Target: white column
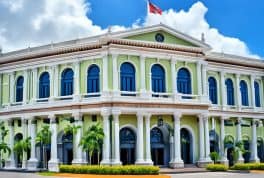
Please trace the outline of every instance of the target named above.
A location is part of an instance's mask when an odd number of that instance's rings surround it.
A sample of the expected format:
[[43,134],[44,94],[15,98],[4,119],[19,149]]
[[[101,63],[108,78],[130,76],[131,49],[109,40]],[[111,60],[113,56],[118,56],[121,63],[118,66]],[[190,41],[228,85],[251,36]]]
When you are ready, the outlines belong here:
[[59,84],[60,86],[59,81],[60,83],[59,78],[59,67],[60,66],[56,65],[54,67],[54,77],[53,75],[54,79],[53,83],[54,83],[53,87],[54,91],[53,89],[53,95],[55,98],[59,96]]
[[142,164],[146,163],[144,161],[143,155],[144,153],[143,148],[144,144],[143,137],[143,114],[141,113],[137,113],[137,142],[136,159],[136,163],[134,164]]
[[198,61],[196,64],[197,78],[197,90],[199,97],[202,93],[202,89],[201,76],[201,63]]
[[228,162],[228,161],[225,154],[225,120],[228,118],[226,118],[222,116],[221,118],[220,116],[220,123],[221,121],[220,130],[220,150],[221,162],[225,164]]
[[175,94],[177,94],[177,88],[176,79],[177,81],[176,76],[176,67],[175,69],[176,60],[175,59],[171,59],[170,63],[171,65],[171,73],[172,87],[172,92]]
[[103,154],[103,158],[101,162],[102,165],[107,165],[111,164],[110,159],[110,129],[109,118],[110,114],[108,110],[103,110],[101,113],[101,114],[103,118],[103,129],[104,133]]
[[6,167],[11,169],[15,168],[15,161],[13,147],[14,149],[14,121],[11,119],[8,120],[9,132],[8,131],[9,135],[9,146],[11,150],[10,156],[8,160],[7,159],[7,163]]
[[212,124],[212,130],[215,130],[215,118],[213,117],[211,118]]
[[48,70],[49,70],[50,80],[50,100],[53,100],[54,98],[54,67],[52,66],[50,66]]
[[38,87],[39,82],[37,77],[38,75],[38,70],[39,69],[35,68],[33,69],[32,70],[32,98],[31,103],[33,103],[37,100],[38,96],[38,91],[39,85]]
[[253,118],[252,125],[252,135],[251,150],[252,148],[251,153],[251,157],[250,161],[253,162],[258,162],[260,161],[258,157],[257,146],[257,129],[256,127],[258,123],[258,120],[254,120]]
[[29,135],[31,138],[31,150],[30,159],[28,160],[28,164],[27,166],[28,170],[36,170],[37,168],[38,161],[36,157],[36,148],[35,150],[36,141],[35,143],[36,137],[37,128],[36,130],[37,123],[37,119],[36,121],[33,116],[29,121],[28,119],[29,129]]
[[200,159],[199,157],[199,162],[201,162],[205,161],[205,156],[204,149],[205,151],[204,146],[205,146],[204,139],[204,128],[203,115],[199,115],[198,118],[199,116],[199,151],[200,155],[199,153]]
[[0,109],[2,106],[2,95],[3,91],[2,93],[3,83],[2,78],[2,74],[0,74]]
[[11,72],[9,75],[9,93],[10,97],[9,95],[10,102],[9,100],[10,106],[13,102],[14,104],[15,99],[14,101],[14,90],[15,80],[15,76],[14,72]]
[[181,113],[177,112],[175,112],[173,116],[174,116],[174,156],[173,160],[170,161],[170,167],[175,168],[179,168],[184,167],[184,163],[181,157],[181,144],[180,127],[180,123]]
[[102,70],[103,74],[103,95],[107,95],[108,89],[108,54],[105,54],[103,57],[103,72]]
[[142,97],[146,97],[146,80],[145,65],[145,56],[141,55],[140,58],[140,77],[141,75],[140,80],[140,86],[141,84],[140,88],[140,92]]
[[208,96],[208,92],[207,81],[207,71],[206,66],[207,68],[206,64],[203,64],[202,67],[202,84],[203,88],[202,86],[203,90],[203,94],[204,96]]
[[146,141],[145,139],[146,145],[145,152],[146,158],[145,160],[146,164],[151,165],[153,164],[151,157],[151,153],[150,138],[150,122],[151,114],[146,114],[145,117],[145,129]]
[[80,61],[78,61],[74,63],[74,99],[75,101],[79,101],[80,99]]
[[118,55],[116,54],[112,54],[113,66],[113,87],[114,95],[119,95],[119,90],[120,92],[119,85],[119,79],[118,75],[120,70],[119,69],[117,65],[117,59]]
[[49,171],[54,172],[58,172],[59,170],[59,161],[57,153],[57,120],[55,115],[49,115],[50,123],[51,139],[51,157],[48,163],[48,167]]
[[[241,126],[242,119],[240,118],[238,118],[237,121],[236,129],[237,133],[236,132],[237,137],[236,142],[242,142],[242,139]],[[242,152],[240,150],[239,152],[238,161],[239,163],[243,163],[244,161],[244,160],[242,156]]]
[[236,87],[237,101],[237,106],[240,111],[241,108],[241,99],[240,84],[240,74],[236,74]]
[[[29,138],[28,137],[28,125],[27,121],[25,117],[21,118],[22,125],[23,135],[23,139]],[[27,152],[23,151],[22,162],[22,169],[26,169],[27,167]]]
[[148,80],[149,84],[149,94],[151,97],[152,89],[152,74],[150,70],[148,77],[149,75],[149,82]]
[[220,73],[221,79],[221,90],[222,102],[222,106],[224,110],[227,105],[227,98],[226,91],[225,78],[225,74],[222,70]]
[[28,94],[27,96],[28,90],[28,72],[26,69],[24,72],[24,77],[23,92],[23,104],[27,104],[27,100]]
[[114,155],[115,156],[113,162],[113,164],[117,165],[121,165],[122,163],[120,161],[120,145],[119,130],[120,132],[119,125],[119,115],[121,114],[120,110],[113,110],[112,114],[114,119],[114,133],[115,137],[114,141],[115,145],[114,146],[115,150]]
[[254,86],[255,76],[253,75],[252,74],[250,79],[251,79],[250,83],[251,81],[251,106],[254,107],[255,107],[255,87]]
[[74,134],[73,145],[73,156],[72,164],[83,164],[87,162],[82,158],[82,149],[79,145],[79,143],[80,143],[83,131],[83,124],[82,113],[78,112],[74,112],[72,115],[74,118],[74,125],[77,127],[81,127],[79,128],[78,128],[76,134]]
[[209,133],[208,118],[208,116],[206,115],[204,115],[204,127],[205,131],[204,129],[205,134],[204,132],[205,136],[205,158],[206,162],[212,162],[211,158],[210,157],[210,146]]

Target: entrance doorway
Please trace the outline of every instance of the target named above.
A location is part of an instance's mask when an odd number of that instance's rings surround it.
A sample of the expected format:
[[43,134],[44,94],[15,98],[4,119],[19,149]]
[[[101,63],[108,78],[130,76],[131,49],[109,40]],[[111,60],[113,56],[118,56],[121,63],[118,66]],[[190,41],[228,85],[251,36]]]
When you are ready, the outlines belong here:
[[250,144],[249,140],[243,140],[243,142],[245,153],[241,156],[243,156],[244,160],[245,163],[249,163],[250,161],[250,154],[251,156],[250,151]]
[[264,162],[264,142],[262,138],[258,138],[257,143],[257,148],[258,156],[260,160],[260,162]]
[[63,164],[68,164],[68,165],[72,163],[73,157],[73,135],[71,134],[64,134],[62,137],[62,154],[63,152],[62,160]]
[[[14,154],[15,160],[15,164],[17,168],[21,168],[22,166],[22,160],[23,154],[21,153],[16,153]],[[17,133],[14,138],[14,144],[15,144],[23,139],[23,135],[21,133]]]
[[127,165],[134,164],[135,162],[136,140],[136,136],[133,130],[127,127],[120,129],[120,158],[123,165]]
[[190,132],[185,128],[182,128],[181,131],[181,156],[184,163],[185,164],[191,164],[192,162],[191,154],[192,152],[192,136]]

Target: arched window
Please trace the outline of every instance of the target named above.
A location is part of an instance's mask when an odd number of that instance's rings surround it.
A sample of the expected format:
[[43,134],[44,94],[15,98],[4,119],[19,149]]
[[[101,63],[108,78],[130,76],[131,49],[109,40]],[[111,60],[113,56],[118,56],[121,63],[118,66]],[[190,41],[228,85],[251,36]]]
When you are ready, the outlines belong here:
[[225,82],[226,86],[226,88],[227,94],[226,92],[227,96],[227,104],[230,105],[234,105],[234,90],[233,83],[231,79],[227,79]]
[[87,93],[98,93],[100,90],[100,85],[99,81],[100,83],[99,76],[100,70],[98,66],[96,65],[91,65],[88,70],[87,73]]
[[23,76],[19,76],[21,77],[18,77],[16,84],[16,102],[22,102],[23,100],[23,88],[24,80]]
[[74,73],[72,69],[66,69],[62,72],[61,81],[61,96],[63,96],[72,95],[73,93],[73,79]]
[[217,83],[215,78],[213,77],[209,77],[208,81],[209,87],[209,96],[212,103],[213,104],[217,104]]
[[240,82],[240,87],[241,97],[242,105],[244,106],[248,106],[249,105],[248,98],[248,90],[247,83],[243,80],[241,81]]
[[50,82],[49,73],[47,72],[43,72],[45,73],[42,73],[39,79],[39,98],[48,98],[50,95]]
[[260,107],[260,90],[259,83],[255,81],[254,83],[255,97],[255,105],[256,107]]
[[163,135],[161,130],[158,128],[156,127],[152,129],[151,132],[151,144],[162,144],[164,143],[163,139]]
[[165,92],[166,88],[165,90],[165,72],[162,66],[158,64],[154,64],[151,69],[151,73],[152,87],[152,91],[156,93],[160,93]]
[[179,93],[187,94],[191,94],[192,93],[191,88],[191,78],[190,73],[186,68],[182,68],[178,71],[177,78],[177,89]]
[[120,81],[121,91],[128,91],[132,92],[135,91],[135,69],[133,65],[130,63],[126,62],[122,64],[120,68]]

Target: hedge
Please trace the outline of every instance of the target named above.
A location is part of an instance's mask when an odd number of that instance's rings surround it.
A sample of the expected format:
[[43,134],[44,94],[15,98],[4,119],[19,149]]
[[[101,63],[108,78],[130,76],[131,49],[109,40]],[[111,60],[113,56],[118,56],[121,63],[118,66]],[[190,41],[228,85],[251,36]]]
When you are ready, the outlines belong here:
[[66,173],[85,174],[94,174],[113,175],[155,175],[159,174],[159,167],[155,166],[141,166],[137,165],[123,166],[105,166],[77,165],[60,165],[59,167],[59,171],[62,173]]
[[264,170],[264,163],[239,163],[235,164],[235,165],[231,167],[231,169],[236,170]]
[[214,171],[227,171],[228,170],[228,166],[227,166],[223,164],[208,164],[206,167],[207,170]]

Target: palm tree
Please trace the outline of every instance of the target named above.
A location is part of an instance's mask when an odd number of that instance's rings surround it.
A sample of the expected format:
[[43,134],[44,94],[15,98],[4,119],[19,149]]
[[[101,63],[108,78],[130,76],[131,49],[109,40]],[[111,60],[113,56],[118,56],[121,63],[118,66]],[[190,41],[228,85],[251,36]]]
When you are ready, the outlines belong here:
[[23,158],[23,152],[25,157],[27,156],[28,149],[29,150],[30,150],[31,144],[30,139],[31,141],[31,137],[27,137],[27,138],[17,141],[14,146],[13,150],[17,155],[20,159],[21,161]]
[[101,146],[103,143],[104,134],[103,129],[99,123],[96,124],[91,126],[85,133],[81,139],[80,143],[78,144],[82,147],[83,151],[85,151],[89,153],[89,162],[91,165],[92,156],[96,150],[97,154],[97,158],[98,162],[99,165],[100,154],[101,152]]
[[43,168],[47,168],[47,147],[51,142],[51,132],[49,128],[49,125],[43,125],[41,129],[37,134],[36,139],[36,144],[39,144],[40,145],[40,149],[42,149],[43,159]]
[[0,168],[2,168],[4,160],[2,160],[3,154],[9,153],[7,154],[9,155],[11,154],[11,150],[8,145],[8,144],[4,142],[4,139],[8,132],[7,128],[6,130],[5,127],[3,120],[1,123],[0,121]]

